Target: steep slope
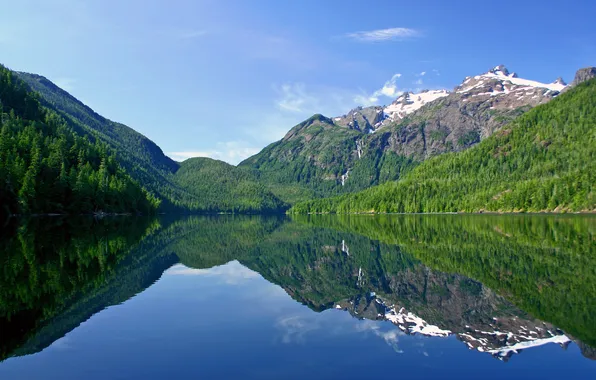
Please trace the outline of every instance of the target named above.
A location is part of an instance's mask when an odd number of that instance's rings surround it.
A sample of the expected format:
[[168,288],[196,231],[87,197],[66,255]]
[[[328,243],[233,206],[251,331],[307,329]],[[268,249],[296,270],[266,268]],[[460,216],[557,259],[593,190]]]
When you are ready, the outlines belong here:
[[0,65],[0,213],[71,213],[76,214],[98,212],[153,212],[160,202],[142,189],[140,185],[124,172],[114,157],[100,141],[91,142],[77,134],[65,124],[65,120],[53,111],[40,106],[35,93],[9,70]]
[[292,128],[281,140],[266,147],[258,154],[240,163],[239,167],[258,169],[261,182],[268,184],[270,189],[284,200],[292,202],[301,199],[306,199],[331,193],[347,169],[346,165],[354,161],[358,154],[357,140],[363,133],[355,129],[337,126],[332,120],[321,115],[315,115]]
[[221,162],[206,159],[188,160],[181,165],[167,157],[159,147],[145,136],[122,124],[106,119],[41,75],[18,72],[13,72],[39,94],[40,103],[61,116],[76,135],[83,137],[96,144],[104,144],[115,159],[130,175],[136,181],[162,201],[160,210],[171,212],[266,212],[285,210],[287,206],[255,181],[257,177],[248,170],[241,170]]
[[98,139],[110,146],[125,169],[137,180],[164,200],[164,208],[169,209],[175,204],[184,205],[190,196],[186,191],[173,184],[170,177],[179,167],[177,163],[165,155],[157,145],[146,137],[131,128],[119,123],[114,122],[103,117],[43,76],[21,72],[14,72],[17,76],[26,82],[32,89],[40,94],[40,100],[43,105],[55,111],[68,121],[71,128],[81,135],[88,136],[91,140]]
[[189,205],[191,210],[210,212],[224,211],[243,212],[278,212],[284,210],[288,207],[274,195],[264,186],[257,182],[257,178],[252,171],[238,168],[224,162],[207,158],[193,158],[184,161],[172,180],[181,187],[196,195],[196,201]]
[[[486,73],[468,78],[451,92],[444,90],[425,90],[418,94],[406,93],[400,96],[391,104],[385,107],[359,107],[342,116],[330,119],[320,115],[316,115],[295,127],[281,140],[272,144],[256,155],[239,164],[259,170],[262,180],[279,196],[288,202],[357,191],[382,183],[399,179],[422,161],[440,154],[464,150],[490,136],[504,125],[533,107],[550,101],[566,88],[561,79],[549,84],[518,78],[516,74],[510,74],[504,66],[497,66]],[[284,191],[289,188],[295,190],[290,196]]]
[[471,149],[458,153],[447,154],[425,162],[399,181],[385,184],[355,194],[298,204],[291,212],[400,212],[513,211],[596,211],[596,196],[593,190],[596,178],[596,79],[591,79],[560,95],[556,100],[535,108]]

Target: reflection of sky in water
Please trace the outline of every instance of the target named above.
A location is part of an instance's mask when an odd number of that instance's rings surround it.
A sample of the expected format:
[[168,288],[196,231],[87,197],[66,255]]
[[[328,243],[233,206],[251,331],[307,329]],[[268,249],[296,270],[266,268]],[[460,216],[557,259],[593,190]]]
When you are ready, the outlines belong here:
[[260,275],[233,261],[228,264],[208,269],[192,269],[179,264],[168,269],[156,284],[123,304],[110,307],[94,316],[38,354],[8,360],[0,365],[0,379],[139,378],[148,379],[169,377],[200,378],[352,378],[397,377],[420,378],[435,377],[482,378],[555,377],[588,374],[596,369],[595,362],[582,358],[576,345],[571,345],[566,351],[554,344],[526,350],[507,363],[500,362],[489,355],[470,350],[453,337],[443,338],[406,335],[390,322],[354,319],[347,311],[332,309],[317,313],[293,300],[282,288],[263,279]]

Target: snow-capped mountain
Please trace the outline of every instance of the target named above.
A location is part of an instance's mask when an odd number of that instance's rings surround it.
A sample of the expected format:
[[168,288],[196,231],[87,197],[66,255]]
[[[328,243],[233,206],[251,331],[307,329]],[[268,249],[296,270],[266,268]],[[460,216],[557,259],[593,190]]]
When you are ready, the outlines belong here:
[[467,77],[462,85],[461,85],[455,90],[461,94],[482,85],[487,81],[495,80],[500,82],[507,87],[499,91],[492,91],[490,94],[494,96],[502,94],[506,94],[512,91],[518,91],[523,92],[535,88],[543,88],[552,91],[561,92],[567,85],[560,77],[552,83],[548,84],[526,79],[519,78],[516,73],[510,73],[505,66],[499,65],[490,70],[486,73],[472,77]]
[[463,82],[450,91],[444,89],[424,90],[418,93],[406,92],[402,94],[387,106],[358,107],[341,116],[333,118],[335,124],[368,133],[372,133],[384,126],[397,122],[421,109],[426,105],[446,97],[458,98],[462,103],[469,102],[490,102],[490,109],[512,109],[524,106],[535,106],[547,102],[568,87],[561,77],[550,83],[544,83],[532,80],[520,78],[516,73],[510,73],[505,66],[499,65],[483,74],[465,78]]
[[464,101],[474,101],[491,102],[491,109],[511,109],[523,106],[535,106],[546,102],[555,97],[567,87],[566,83],[560,78],[551,83],[542,83],[537,81],[520,78],[516,73],[510,73],[505,66],[499,65],[483,74],[465,78],[464,82],[455,88],[454,92],[461,95]]
[[387,106],[358,107],[341,116],[330,118],[317,114],[292,128],[282,140],[272,144],[256,155],[240,164],[264,171],[272,170],[273,176],[286,169],[295,174],[296,182],[321,189],[323,196],[339,192],[356,191],[385,182],[400,179],[402,166],[415,162],[420,162],[439,154],[462,151],[478,143],[534,107],[548,102],[574,85],[596,76],[596,68],[587,68],[579,70],[572,84],[568,86],[560,77],[549,84],[523,78],[499,65],[481,74],[467,77],[451,91],[441,89],[427,90],[417,93],[403,93]]
[[389,105],[383,108],[384,115],[391,120],[403,119],[406,115],[410,114],[419,109],[423,106],[433,101],[443,97],[448,96],[450,92],[446,90],[425,90],[419,93],[407,92],[401,95],[393,102]]

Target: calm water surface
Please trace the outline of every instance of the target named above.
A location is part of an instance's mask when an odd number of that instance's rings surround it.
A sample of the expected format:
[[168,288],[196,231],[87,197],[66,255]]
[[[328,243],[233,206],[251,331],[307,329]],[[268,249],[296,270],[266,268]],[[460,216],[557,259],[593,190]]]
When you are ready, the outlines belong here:
[[177,219],[108,218],[104,219],[37,219],[4,227],[0,240],[0,379],[309,378],[562,378],[596,378],[596,218],[588,216],[444,216],[260,217],[193,217]]

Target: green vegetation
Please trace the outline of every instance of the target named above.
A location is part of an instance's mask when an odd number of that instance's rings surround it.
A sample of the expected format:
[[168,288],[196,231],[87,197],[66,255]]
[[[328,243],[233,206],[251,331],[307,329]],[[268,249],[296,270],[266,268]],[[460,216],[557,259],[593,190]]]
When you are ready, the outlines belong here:
[[[576,211],[592,211],[596,209],[596,195],[593,189],[596,179],[596,78],[577,86],[544,105],[536,107],[479,144],[462,152],[445,154],[426,161],[404,176],[401,180],[380,185],[355,194],[350,194],[327,199],[309,201],[295,205],[289,212],[296,213],[346,213],[365,212],[388,213],[497,211],[501,212]],[[461,142],[468,142],[469,136]]]
[[[251,157],[239,164],[240,168],[254,169],[260,182],[266,185],[277,197],[290,204],[311,199],[358,191],[380,183],[398,179],[418,164],[415,160],[390,152],[385,152],[376,145],[369,146],[362,143],[367,135],[360,131],[336,125],[332,120],[321,115],[315,115],[291,129],[281,141],[269,145],[256,155]],[[342,185],[341,177],[347,173],[347,178]],[[358,148],[363,149],[359,158]]]
[[152,213],[159,205],[159,200],[145,190],[122,169],[106,145],[97,140],[93,142],[73,132],[61,117],[51,110],[41,107],[35,94],[9,70],[0,65],[0,214],[29,213],[82,213],[103,212]]
[[248,213],[263,212],[281,212],[289,208],[285,204],[263,186],[258,184],[256,175],[250,170],[239,169],[216,160],[202,159],[193,159],[180,163],[175,162],[165,155],[157,145],[141,134],[126,126],[104,118],[42,76],[25,73],[12,73],[24,81],[37,93],[42,105],[60,115],[68,127],[78,135],[109,149],[113,162],[118,162],[134,180],[141,184],[161,202],[159,211],[203,213],[232,212]]
[[282,212],[293,204],[292,213],[478,212],[594,211],[596,200],[593,190],[595,167],[596,127],[595,81],[584,83],[559,96],[553,101],[523,114],[528,107],[498,111],[481,104],[469,109],[471,119],[486,120],[488,130],[496,130],[518,115],[516,119],[480,143],[480,131],[469,129],[463,121],[449,127],[439,124],[443,110],[451,115],[460,107],[456,99],[446,98],[372,134],[334,123],[332,119],[317,114],[292,128],[281,141],[272,144],[236,167],[211,159],[192,159],[182,163],[173,162],[151,141],[127,126],[105,119],[45,78],[34,74],[15,73],[2,67],[3,81],[0,97],[2,132],[0,139],[0,214],[116,212],[138,212],[237,213]]
[[34,74],[18,72],[14,74],[27,83],[33,91],[38,93],[41,104],[59,114],[77,134],[88,137],[92,141],[98,140],[110,147],[121,164],[133,178],[164,200],[164,208],[174,208],[173,202],[182,202],[188,196],[184,190],[176,187],[168,177],[178,169],[178,164],[165,155],[159,147],[145,136],[122,124],[114,122],[103,117],[66,92],[44,77]]
[[253,171],[235,167],[224,162],[207,158],[192,158],[181,163],[181,167],[174,176],[174,182],[196,196],[192,202],[187,205],[189,209],[194,211],[211,212],[226,211],[243,213],[272,212],[279,212],[284,210],[288,207],[274,195],[263,185],[257,182],[257,178]]

